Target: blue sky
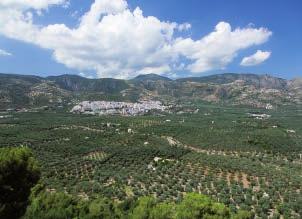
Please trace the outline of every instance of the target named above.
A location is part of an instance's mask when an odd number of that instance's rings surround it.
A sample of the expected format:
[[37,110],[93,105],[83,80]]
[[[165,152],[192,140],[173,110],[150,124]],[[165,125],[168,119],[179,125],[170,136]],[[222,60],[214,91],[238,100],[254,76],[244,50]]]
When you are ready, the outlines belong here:
[[[302,1],[298,0],[260,0],[246,1],[230,0],[226,1],[216,0],[151,0],[127,0],[126,5],[124,0],[112,0],[110,4],[105,0],[97,0],[100,5],[98,9],[107,8],[97,22],[102,22],[99,32],[91,23],[87,22],[80,25],[82,15],[90,11],[91,6],[96,1],[80,0],[70,0],[69,3],[63,0],[40,0],[46,3],[42,5],[18,5],[14,4],[0,5],[0,34],[0,72],[26,74],[33,74],[42,76],[67,74],[79,74],[89,77],[110,77],[123,78],[132,77],[138,74],[153,72],[174,77],[197,76],[226,72],[266,73],[285,78],[290,78],[302,76]],[[25,16],[29,11],[32,15],[17,21],[12,19],[8,13],[12,11]],[[9,22],[20,22],[28,28],[8,26]],[[48,26],[56,24],[64,24],[66,29],[54,25],[51,31],[44,31]],[[142,16],[135,15],[136,6],[140,8]],[[146,22],[144,27],[136,27],[137,22]],[[115,1],[117,8],[111,11],[111,4]],[[123,20],[114,19],[114,16],[123,15]],[[211,40],[207,44],[205,37],[211,35]],[[145,33],[132,35],[132,33],[139,30]],[[152,16],[158,21],[148,20],[147,16]],[[190,27],[183,29],[182,24],[190,24]],[[246,42],[240,42],[235,40],[247,38]],[[242,31],[236,36],[236,28]],[[220,31],[226,31],[223,35],[216,33]],[[219,29],[214,30],[220,22]],[[71,30],[79,28],[75,33]],[[19,0],[10,0],[15,3]],[[86,28],[90,34],[85,33]],[[126,14],[127,9],[131,14]]]

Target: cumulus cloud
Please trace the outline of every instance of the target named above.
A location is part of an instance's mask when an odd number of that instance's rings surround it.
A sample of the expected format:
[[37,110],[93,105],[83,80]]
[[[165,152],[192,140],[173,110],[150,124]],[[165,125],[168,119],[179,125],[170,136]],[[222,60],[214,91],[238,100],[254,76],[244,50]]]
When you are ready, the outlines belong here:
[[223,22],[218,23],[212,32],[198,40],[193,40],[192,38],[178,37],[183,32],[192,28],[190,23],[179,24],[174,22],[162,21],[153,16],[145,16],[139,7],[133,10],[129,8],[126,0],[95,0],[89,11],[82,16],[77,27],[71,28],[63,24],[53,24],[45,26],[35,25],[32,10],[46,10],[50,7],[56,5],[64,6],[69,1],[63,0],[0,0],[0,33],[7,37],[31,43],[52,51],[54,59],[58,62],[80,71],[95,71],[98,77],[107,77],[126,78],[135,76],[142,73],[172,74],[178,71],[188,71],[194,74],[216,69],[223,69],[235,58],[239,51],[255,45],[259,45],[267,41],[272,34],[267,28],[255,28],[250,26],[232,29],[230,24]]
[[0,56],[12,56],[12,54],[4,50],[0,49]]
[[240,64],[242,66],[251,66],[258,65],[262,63],[271,57],[271,52],[258,50],[256,53],[250,56],[246,57],[243,58]]
[[216,26],[213,32],[204,37],[199,40],[195,41],[189,38],[185,39],[177,39],[175,45],[176,50],[185,57],[193,62],[187,66],[187,69],[193,73],[205,72],[214,69],[222,69],[234,59],[239,51],[255,45],[259,45],[267,41],[272,34],[270,31],[264,28],[260,28],[258,29],[249,27],[243,28],[237,28],[233,30],[229,24],[225,22],[219,22]]
[[1,8],[8,9],[8,10],[15,9],[25,10],[28,9],[37,9],[35,10],[47,9],[49,6],[61,4],[64,6],[67,4],[68,4],[69,1],[65,0],[1,0],[0,5]]

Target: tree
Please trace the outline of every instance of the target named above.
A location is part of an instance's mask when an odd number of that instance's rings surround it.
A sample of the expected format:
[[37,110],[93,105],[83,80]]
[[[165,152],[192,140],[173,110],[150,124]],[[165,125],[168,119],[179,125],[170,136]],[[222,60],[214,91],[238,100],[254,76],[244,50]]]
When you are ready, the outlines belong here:
[[62,193],[58,193],[40,192],[37,197],[33,197],[33,198],[29,207],[27,208],[26,213],[24,217],[26,219],[34,219],[38,218],[49,219],[60,219],[73,218],[78,214],[77,211],[77,202],[72,196]]
[[94,200],[89,204],[89,211],[85,218],[94,219],[103,218],[105,219],[114,218],[114,209],[113,202],[105,198],[98,198]]
[[0,148],[0,195],[0,218],[12,219],[21,217],[25,212],[28,201],[30,194],[31,188],[37,183],[40,178],[40,172],[36,161],[33,157],[32,153],[29,148],[23,147],[16,148]]
[[137,219],[146,219],[150,218],[150,214],[153,208],[156,204],[156,200],[152,197],[143,197],[139,199],[135,208],[134,208],[132,213],[130,213],[130,218]]
[[177,218],[181,219],[206,218],[214,218],[210,216],[215,216],[215,218],[229,218],[230,216],[230,210],[222,204],[213,202],[211,199],[206,196],[195,193],[188,193],[184,198],[177,208],[176,217]]
[[215,202],[206,196],[195,193],[189,193],[184,197],[183,201],[176,206],[176,216],[171,218],[184,219],[196,219],[200,218],[211,219],[224,219],[228,218],[237,219],[249,219],[253,216],[248,212],[244,211],[240,211],[236,214],[231,214],[230,209],[223,204]]
[[231,215],[229,208],[222,204],[215,202],[206,196],[194,193],[188,194],[180,203],[176,204],[173,202],[164,202],[162,203],[152,197],[142,197],[136,201],[131,198],[120,203],[117,203],[109,199],[100,197],[95,197],[90,200],[83,200],[77,197],[63,193],[51,193],[41,189],[43,188],[39,185],[32,190],[31,200],[31,204],[27,209],[24,219],[33,219],[37,218],[46,219],[61,219],[70,218],[93,219],[103,218],[105,219],[118,218],[123,219],[127,218],[140,219],[196,219],[200,218],[211,219],[248,219],[253,218],[251,214],[244,211],[240,211],[236,214]]
[[175,204],[173,203],[159,203],[154,207],[150,213],[150,217],[148,218],[155,219],[171,219],[175,218]]

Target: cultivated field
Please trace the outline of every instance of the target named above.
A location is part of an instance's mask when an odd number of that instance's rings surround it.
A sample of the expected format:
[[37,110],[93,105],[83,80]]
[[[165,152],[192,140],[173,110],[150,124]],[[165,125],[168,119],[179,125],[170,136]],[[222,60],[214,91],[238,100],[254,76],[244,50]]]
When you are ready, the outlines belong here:
[[[49,191],[63,191],[87,199],[98,193],[116,200],[122,200],[127,197],[135,197],[152,194],[160,200],[178,201],[187,193],[193,191],[209,195],[214,199],[227,205],[234,211],[241,209],[254,211],[258,217],[272,216],[278,218],[280,213],[285,217],[301,218],[302,214],[302,111],[297,108],[281,108],[274,110],[258,110],[241,107],[234,108],[196,103],[193,105],[200,110],[192,113],[140,116],[135,117],[74,115],[69,113],[47,111],[35,113],[2,113],[0,120],[0,143],[1,147],[26,145],[32,148],[41,165],[42,179]],[[247,113],[271,115],[271,117],[262,119],[252,117]]]

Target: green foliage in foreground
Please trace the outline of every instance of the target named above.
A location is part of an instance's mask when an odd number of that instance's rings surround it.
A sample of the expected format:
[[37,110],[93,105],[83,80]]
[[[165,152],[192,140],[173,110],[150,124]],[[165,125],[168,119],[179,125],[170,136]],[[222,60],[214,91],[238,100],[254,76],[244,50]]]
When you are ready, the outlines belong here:
[[182,201],[178,203],[168,202],[158,202],[155,198],[148,196],[139,198],[138,200],[129,199],[119,203],[113,201],[106,198],[97,198],[88,201],[78,199],[73,196],[62,193],[51,193],[43,191],[31,200],[31,204],[28,208],[24,219],[33,219],[37,218],[44,219],[58,219],[75,218],[92,219],[105,218],[154,219],[192,219],[196,218],[215,219],[225,219],[229,218],[236,219],[245,219],[252,218],[252,215],[248,212],[244,211],[240,211],[236,214],[232,214],[230,210],[223,204],[215,202],[206,196],[195,193],[190,193],[186,195]]
[[[221,219],[227,218],[240,219],[247,219],[252,217],[251,213],[240,211],[236,214],[232,214],[230,210],[223,204],[217,203],[206,196],[195,193],[190,193],[185,196],[182,201],[178,203],[172,202],[158,202],[154,197],[148,196],[137,199],[127,199],[121,202],[98,196],[88,200],[81,199],[65,193],[56,192],[52,193],[47,191],[43,185],[37,184],[34,188],[40,177],[39,169],[36,162],[28,148],[23,147],[19,148],[0,148],[0,189],[1,194],[0,205],[0,218],[12,219],[16,218],[33,219],[67,219],[72,218],[95,219],[101,218],[142,219],[177,219],[192,219],[196,218]],[[25,215],[23,215],[29,200],[30,198],[30,204],[27,208]]]
[[28,203],[28,198],[30,194],[31,189],[38,181],[40,177],[39,169],[35,160],[31,152],[28,148],[23,147],[19,148],[0,148],[0,218],[17,218],[23,215],[25,210]]

